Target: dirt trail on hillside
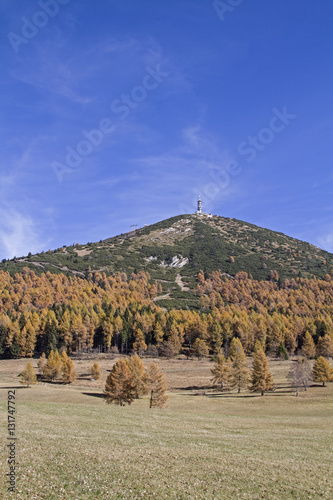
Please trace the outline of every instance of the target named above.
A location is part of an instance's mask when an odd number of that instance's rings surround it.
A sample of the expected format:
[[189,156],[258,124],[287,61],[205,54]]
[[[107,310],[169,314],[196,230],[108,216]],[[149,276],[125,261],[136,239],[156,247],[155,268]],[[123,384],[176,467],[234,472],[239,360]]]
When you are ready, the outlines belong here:
[[180,274],[178,273],[176,277],[175,282],[178,284],[182,291],[189,291],[190,289],[189,287],[185,286],[182,280],[182,278]]
[[154,298],[153,301],[156,301],[164,299],[169,299],[170,297],[170,293],[167,293],[167,294],[159,296]]

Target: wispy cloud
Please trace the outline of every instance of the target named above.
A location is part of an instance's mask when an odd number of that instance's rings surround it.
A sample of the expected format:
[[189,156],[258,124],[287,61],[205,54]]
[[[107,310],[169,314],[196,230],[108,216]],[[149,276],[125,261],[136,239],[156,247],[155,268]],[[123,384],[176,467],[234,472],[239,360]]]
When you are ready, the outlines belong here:
[[0,250],[3,257],[7,258],[11,258],[15,256],[19,256],[26,255],[28,249],[34,253],[38,251],[46,245],[48,241],[42,241],[39,234],[38,230],[34,221],[29,215],[23,214],[13,209],[0,209],[1,224],[0,229]]
[[125,92],[125,83],[132,74],[133,79],[144,70],[145,65],[166,64],[166,59],[163,55],[161,46],[151,37],[142,40],[130,37],[124,37],[120,39],[111,36],[92,43],[88,41],[82,46],[83,41],[77,46],[67,51],[68,40],[60,33],[56,40],[48,40],[46,48],[43,44],[36,44],[33,50],[22,59],[19,65],[13,65],[10,72],[10,76],[13,80],[30,85],[40,91],[45,91],[53,95],[63,97],[74,103],[85,105],[96,102],[100,98],[110,99],[108,95],[98,96],[100,85],[105,91],[108,82],[112,89],[120,85]]
[[333,253],[333,232],[329,232],[329,233],[323,235],[319,237],[318,238],[318,246],[323,249],[329,252]]

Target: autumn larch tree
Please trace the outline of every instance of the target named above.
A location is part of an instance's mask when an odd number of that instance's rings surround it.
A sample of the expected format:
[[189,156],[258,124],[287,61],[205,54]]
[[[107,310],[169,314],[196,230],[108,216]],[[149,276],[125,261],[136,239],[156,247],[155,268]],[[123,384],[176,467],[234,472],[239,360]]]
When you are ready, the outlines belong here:
[[305,334],[303,342],[302,351],[303,356],[304,356],[309,359],[315,357],[316,353],[316,349],[314,341],[312,336],[308,330]]
[[158,321],[155,326],[155,328],[153,334],[157,345],[159,345],[163,340],[164,332],[162,327],[160,323]]
[[138,328],[135,332],[134,334],[135,340],[133,344],[133,348],[138,354],[142,354],[146,349],[147,351],[147,346],[145,342],[144,334],[140,328]]
[[44,371],[47,361],[45,354],[46,353],[42,353],[42,354],[39,359],[37,363],[39,373],[41,374],[39,375],[43,375]]
[[118,404],[122,406],[126,403],[131,404],[135,396],[135,391],[133,383],[133,376],[128,364],[124,359],[119,359],[114,365],[111,371],[106,380],[105,388],[104,393],[106,401],[109,404],[113,403]]
[[274,384],[272,375],[269,369],[268,361],[264,352],[262,349],[258,349],[256,353],[254,353],[253,358],[253,363],[251,377],[251,381],[250,390],[254,392],[260,392],[263,397],[264,392],[272,390],[274,388]]
[[96,362],[95,362],[92,367],[90,372],[91,376],[94,380],[97,380],[101,378],[101,371],[98,363]]
[[213,346],[214,352],[218,355],[221,350],[223,341],[222,329],[220,324],[219,322],[215,320],[212,325],[211,328],[211,342]]
[[29,386],[37,383],[37,378],[32,365],[29,361],[25,368],[21,373],[19,376],[20,376],[21,380],[21,384],[26,384],[27,388]]
[[178,354],[180,350],[182,342],[181,339],[181,334],[179,328],[177,328],[175,324],[171,324],[170,332],[168,336],[168,342],[172,344],[175,354]]
[[326,358],[333,357],[333,338],[328,334],[326,334],[318,340],[317,349],[319,355],[324,357]]
[[215,366],[211,371],[212,375],[214,376],[212,380],[214,382],[212,383],[217,383],[221,384],[221,390],[223,390],[224,386],[224,384],[227,384],[229,380],[230,374],[230,364],[226,361],[225,356],[221,353],[220,352],[217,356]]
[[198,358],[199,359],[200,359],[205,356],[208,356],[209,354],[209,350],[207,345],[205,341],[202,339],[197,338],[194,342],[193,345],[193,351]]
[[333,370],[330,365],[330,364],[323,356],[319,356],[313,368],[313,376],[315,381],[318,382],[322,382],[324,387],[326,384],[326,382],[329,382],[333,380]]
[[128,365],[132,374],[132,378],[134,389],[135,394],[135,398],[139,398],[140,396],[148,393],[147,378],[146,370],[143,363],[141,359],[138,355],[132,355],[128,361]]
[[60,357],[61,359],[62,365],[64,365],[68,359],[68,358],[67,354],[65,350],[64,349],[61,353]]
[[76,380],[77,376],[75,370],[73,361],[69,358],[67,356],[67,359],[63,362],[62,367],[62,379],[63,383],[67,384],[71,383]]
[[25,328],[26,332],[25,341],[26,354],[28,357],[32,357],[35,348],[36,340],[36,332],[33,326],[29,320],[28,320],[24,328]]
[[167,389],[167,385],[164,374],[162,373],[158,364],[156,363],[151,363],[148,369],[148,377],[150,393],[150,408],[155,407],[162,407],[166,405],[168,398],[166,393]]
[[46,379],[54,381],[60,374],[62,369],[62,360],[60,355],[58,351],[53,351],[51,350],[46,363],[43,373]]
[[232,355],[231,359],[230,380],[230,384],[232,388],[237,388],[239,394],[241,389],[247,387],[249,374],[248,373],[246,356],[243,349],[242,345],[239,339],[232,339],[235,340],[234,344],[230,350]]
[[263,347],[263,346],[259,339],[258,338],[255,342],[253,350],[254,354],[255,353],[259,350],[264,350]]
[[232,360],[236,353],[236,349],[237,345],[241,344],[240,340],[238,338],[234,337],[233,337],[230,344],[228,351],[228,357]]

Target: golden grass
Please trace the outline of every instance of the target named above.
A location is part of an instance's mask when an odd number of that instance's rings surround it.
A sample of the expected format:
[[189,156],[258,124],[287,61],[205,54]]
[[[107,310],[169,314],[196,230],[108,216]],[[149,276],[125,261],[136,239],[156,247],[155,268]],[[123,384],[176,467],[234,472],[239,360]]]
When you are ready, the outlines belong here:
[[[209,389],[212,363],[207,360],[158,360],[169,381],[169,407],[163,410],[149,409],[147,397],[135,401],[131,406],[121,407],[106,404],[100,396],[108,371],[116,360],[98,359],[103,375],[102,382],[82,378],[70,386],[43,383],[28,389],[21,387],[17,390],[17,457],[19,461],[17,491],[12,497],[24,499],[138,499],[142,498],[173,499],[231,499],[235,498],[298,499],[333,498],[332,462],[332,409],[333,383],[327,387],[313,386],[297,398],[287,386],[285,377],[291,362],[272,361],[271,366],[278,388],[274,393],[263,397],[244,391],[239,395],[234,392],[222,393]],[[5,360],[0,362],[0,388],[4,438],[8,435],[5,428],[7,387],[19,387],[17,376],[28,360]],[[75,361],[75,369],[82,374],[87,372],[94,360]],[[7,451],[2,447],[1,473],[3,478],[8,470],[6,461]],[[4,498],[12,498],[1,484],[0,494]]]

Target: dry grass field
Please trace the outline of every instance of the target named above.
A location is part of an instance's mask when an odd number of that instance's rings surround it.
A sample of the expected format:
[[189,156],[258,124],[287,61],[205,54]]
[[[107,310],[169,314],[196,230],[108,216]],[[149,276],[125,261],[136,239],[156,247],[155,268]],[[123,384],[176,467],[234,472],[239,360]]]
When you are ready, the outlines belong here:
[[[16,389],[16,427],[17,489],[15,493],[8,493],[5,481],[1,481],[0,492],[1,498],[38,499],[192,499],[329,499],[333,498],[333,460],[332,456],[333,404],[333,382],[326,387],[312,386],[296,398],[285,379],[292,361],[271,360],[270,364],[276,384],[275,392],[262,397],[245,391],[221,393],[212,389],[210,369],[214,364],[208,360],[158,360],[169,381],[169,406],[165,409],[149,409],[147,397],[137,400],[130,406],[122,407],[106,404],[101,395],[107,374],[116,360],[99,357],[98,361],[102,370],[102,381],[91,381],[88,374],[94,360],[75,360],[75,368],[80,378],[70,386],[42,382],[30,388],[24,388],[19,383],[18,375],[28,360],[0,360],[1,426],[2,430],[1,475],[6,480],[8,451],[7,444],[7,394],[9,389]],[[33,359],[33,366],[37,368],[37,360]]]

